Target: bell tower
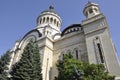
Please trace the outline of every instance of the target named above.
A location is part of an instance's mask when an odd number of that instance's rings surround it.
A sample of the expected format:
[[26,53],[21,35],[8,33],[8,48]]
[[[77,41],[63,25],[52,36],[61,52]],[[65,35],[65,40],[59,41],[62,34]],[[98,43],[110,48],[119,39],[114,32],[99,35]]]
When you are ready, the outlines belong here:
[[88,2],[85,6],[84,11],[83,9],[83,13],[86,17],[86,19],[82,21],[81,26],[82,24],[85,36],[86,46],[88,55],[88,59],[89,63],[99,64],[103,64],[107,72],[108,71],[111,75],[120,76],[120,66],[118,62],[117,56],[116,55],[116,51],[109,32],[109,28],[107,22],[107,21],[103,13],[100,12],[100,8],[99,8],[98,4],[92,2]]
[[90,18],[96,15],[100,14],[100,10],[98,4],[90,2],[89,0],[87,4],[86,4],[84,9],[83,12],[86,17],[86,18]]

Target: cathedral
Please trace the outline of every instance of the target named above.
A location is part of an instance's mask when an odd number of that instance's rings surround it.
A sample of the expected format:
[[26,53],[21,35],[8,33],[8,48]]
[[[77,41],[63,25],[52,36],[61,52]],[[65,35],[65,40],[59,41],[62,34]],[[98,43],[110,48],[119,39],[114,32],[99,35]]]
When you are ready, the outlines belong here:
[[23,54],[23,50],[27,44],[31,39],[37,43],[39,47],[39,52],[41,56],[43,80],[54,80],[54,77],[58,75],[56,64],[58,60],[62,60],[65,53],[66,54],[72,54],[74,58],[84,62],[89,62],[90,64],[94,63],[95,64],[103,64],[105,67],[106,71],[107,71],[112,75],[117,76],[115,77],[120,77],[120,66],[117,57],[114,45],[110,36],[109,29],[106,18],[105,17],[103,13],[101,13],[100,9],[97,3],[89,2],[84,6],[83,13],[86,18],[83,20],[82,20],[80,24],[72,24],[66,28],[61,32],[60,29],[61,29],[62,21],[59,15],[55,11],[53,6],[50,6],[49,9],[42,12],[40,14],[37,18],[37,27],[25,34],[21,40],[17,41],[11,51],[12,52],[10,66],[9,64],[9,68],[10,70],[11,66],[15,64],[21,57],[22,52]]

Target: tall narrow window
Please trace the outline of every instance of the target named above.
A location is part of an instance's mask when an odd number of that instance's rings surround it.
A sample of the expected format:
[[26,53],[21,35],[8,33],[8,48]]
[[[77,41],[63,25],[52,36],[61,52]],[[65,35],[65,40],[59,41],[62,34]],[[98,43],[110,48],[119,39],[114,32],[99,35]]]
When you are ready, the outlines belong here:
[[102,52],[100,43],[97,43],[97,45],[99,52],[101,63],[104,63],[104,60]]
[[54,24],[56,24],[56,19],[54,19]]
[[43,24],[45,21],[45,16],[43,19]]
[[42,21],[42,20],[41,18],[40,21],[40,25]]
[[47,23],[49,23],[49,17],[47,17]]
[[78,50],[75,51],[76,55],[76,59],[78,59]]
[[54,22],[53,21],[53,18],[50,18],[50,23]]
[[57,22],[57,28],[59,26],[59,22]]
[[64,54],[62,54],[62,58],[64,61]]
[[49,58],[47,58],[46,69],[46,71],[45,80],[47,79],[48,71],[49,62]]

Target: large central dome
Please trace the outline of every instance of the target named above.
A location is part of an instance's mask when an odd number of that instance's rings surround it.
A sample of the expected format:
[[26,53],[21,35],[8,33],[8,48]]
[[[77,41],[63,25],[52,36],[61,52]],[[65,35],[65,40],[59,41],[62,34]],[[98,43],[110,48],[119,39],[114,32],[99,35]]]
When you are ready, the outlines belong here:
[[60,27],[62,23],[62,21],[60,17],[57,13],[57,11],[56,13],[53,6],[50,6],[49,9],[42,12],[41,13],[38,17],[37,19],[37,23],[38,27],[43,27],[49,24],[50,25],[54,26],[54,28],[56,28],[60,29]]

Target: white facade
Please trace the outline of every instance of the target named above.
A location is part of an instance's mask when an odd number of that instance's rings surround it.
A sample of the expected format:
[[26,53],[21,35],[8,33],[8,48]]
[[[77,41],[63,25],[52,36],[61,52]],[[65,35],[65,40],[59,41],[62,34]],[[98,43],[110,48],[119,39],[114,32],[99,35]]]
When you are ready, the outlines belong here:
[[109,32],[109,30],[105,16],[100,12],[99,7],[98,5],[94,3],[88,2],[85,6],[83,12],[86,17],[87,18],[80,23],[82,24],[73,24],[69,26],[61,32],[60,30],[62,23],[62,21],[59,15],[54,11],[54,7],[52,6],[50,6],[49,10],[43,11],[37,19],[37,25],[36,29],[34,29],[28,32],[20,41],[16,42],[16,43],[13,49],[11,50],[13,54],[12,54],[11,58],[12,56],[11,62],[9,67],[17,62],[20,58],[24,48],[31,39],[32,39],[38,43],[39,48],[41,56],[42,64],[42,66],[43,80],[54,80],[54,77],[57,76],[58,73],[56,67],[57,60],[62,59],[64,55],[65,54],[69,53],[73,55],[74,57],[75,58],[85,62],[93,63],[98,64],[104,64],[105,67],[107,71],[109,71],[111,75],[114,75],[120,77],[120,68],[116,54]]

